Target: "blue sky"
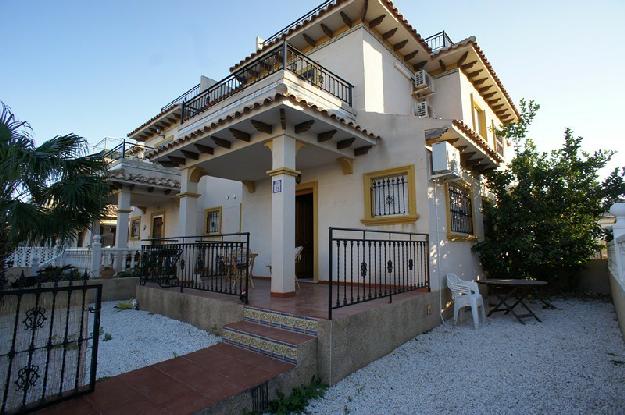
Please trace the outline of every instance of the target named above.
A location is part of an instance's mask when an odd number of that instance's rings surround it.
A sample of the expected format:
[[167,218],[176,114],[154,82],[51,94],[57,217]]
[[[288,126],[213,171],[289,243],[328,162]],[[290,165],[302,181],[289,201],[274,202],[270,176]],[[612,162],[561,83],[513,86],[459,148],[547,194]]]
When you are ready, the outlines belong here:
[[[267,37],[318,4],[321,0],[140,1],[40,1],[0,0],[0,34],[3,62],[0,66],[0,99],[12,107],[19,118],[31,122],[37,141],[72,131],[95,143],[104,136],[121,137],[158,112],[160,107],[198,82],[200,73],[219,80],[225,76],[229,67],[253,50],[256,35]],[[561,143],[564,127],[570,127],[584,137],[586,149],[608,148],[619,151],[611,166],[625,166],[625,145],[620,124],[625,93],[625,48],[621,45],[625,35],[625,2],[621,0],[575,1],[527,1],[521,2],[441,0],[437,1],[395,0],[395,4],[423,37],[444,29],[455,41],[474,34],[515,102],[522,97],[535,98],[542,106],[531,135],[545,151]]]

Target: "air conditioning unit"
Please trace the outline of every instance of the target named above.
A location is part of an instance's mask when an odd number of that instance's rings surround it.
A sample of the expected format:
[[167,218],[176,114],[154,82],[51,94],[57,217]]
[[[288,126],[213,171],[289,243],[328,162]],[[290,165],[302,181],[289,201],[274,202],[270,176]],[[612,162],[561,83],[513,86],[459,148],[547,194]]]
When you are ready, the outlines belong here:
[[432,144],[432,156],[433,174],[440,177],[455,178],[461,178],[460,151],[448,142],[440,142]]
[[424,70],[420,70],[415,73],[414,80],[414,94],[418,96],[425,96],[429,95],[434,92],[433,86],[433,82],[431,76]]
[[416,102],[415,109],[415,114],[417,117],[424,118],[428,118],[432,116],[431,106],[430,108],[428,101],[422,100],[424,101],[420,101]]

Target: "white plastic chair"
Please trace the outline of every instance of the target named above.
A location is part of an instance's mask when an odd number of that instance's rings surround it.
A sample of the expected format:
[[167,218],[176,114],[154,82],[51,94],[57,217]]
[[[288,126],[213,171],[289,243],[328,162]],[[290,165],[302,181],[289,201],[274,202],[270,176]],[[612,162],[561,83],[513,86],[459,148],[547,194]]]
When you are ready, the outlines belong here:
[[483,320],[486,321],[486,316],[483,298],[479,292],[478,284],[474,281],[465,281],[459,278],[456,274],[448,273],[447,276],[447,286],[451,291],[454,304],[454,323],[457,323],[459,311],[466,307],[471,307],[472,316],[475,329],[479,329],[479,318],[478,307],[481,307],[481,312]]

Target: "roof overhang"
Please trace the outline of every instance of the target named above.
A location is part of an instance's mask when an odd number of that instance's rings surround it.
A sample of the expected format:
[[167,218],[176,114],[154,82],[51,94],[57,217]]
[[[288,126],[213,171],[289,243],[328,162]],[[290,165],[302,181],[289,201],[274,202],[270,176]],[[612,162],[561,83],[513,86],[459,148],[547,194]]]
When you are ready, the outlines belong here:
[[232,171],[232,175],[218,174],[214,175],[235,180],[255,180],[259,177],[242,177],[237,171],[236,163],[252,163],[256,162],[254,153],[249,153],[249,159],[234,158],[234,153],[245,154],[253,146],[266,143],[281,135],[287,135],[293,137],[302,145],[319,149],[335,158],[346,158],[351,159],[367,153],[378,141],[380,137],[362,128],[353,122],[339,117],[334,113],[319,108],[291,95],[277,94],[260,102],[252,103],[232,114],[223,117],[207,125],[201,126],[172,142],[156,149],[150,156],[151,160],[169,167],[190,167],[222,162],[216,160],[228,158],[234,162],[229,164]]
[[425,69],[434,76],[458,69],[462,71],[497,116],[503,124],[518,121],[519,114],[511,99],[487,58],[479,47],[473,36],[451,46],[438,50],[432,55],[433,59],[426,64]]
[[293,46],[306,53],[322,46],[341,34],[350,30],[358,25],[362,24],[405,64],[416,69],[422,67],[429,59],[432,51],[422,37],[407,21],[390,0],[335,0],[335,1],[295,26],[286,31],[283,35],[266,44],[262,48],[251,54],[229,69],[232,73],[247,63],[269,50],[278,43],[286,40]]
[[431,145],[438,142],[448,142],[460,151],[461,157],[461,161],[465,168],[480,172],[485,172],[496,169],[504,162],[503,157],[491,148],[485,140],[469,127],[461,121],[454,120],[449,124],[442,127],[432,128],[425,131],[426,145]]
[[181,105],[178,104],[156,115],[134,130],[126,135],[131,139],[143,142],[158,134],[163,130],[168,128],[173,125],[180,122],[181,114]]

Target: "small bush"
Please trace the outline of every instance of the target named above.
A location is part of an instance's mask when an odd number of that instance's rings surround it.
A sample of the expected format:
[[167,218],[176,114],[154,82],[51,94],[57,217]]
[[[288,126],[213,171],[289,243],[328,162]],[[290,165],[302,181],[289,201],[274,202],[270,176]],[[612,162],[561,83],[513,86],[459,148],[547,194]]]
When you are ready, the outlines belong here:
[[112,340],[112,335],[109,333],[105,333],[103,339],[103,341],[108,341]]
[[283,393],[278,392],[278,398],[269,403],[269,411],[274,414],[283,415],[294,413],[300,413],[305,410],[310,400],[319,398],[324,396],[328,386],[322,383],[320,378],[314,375],[309,385],[303,385],[299,387],[293,388],[292,392],[287,398]]

